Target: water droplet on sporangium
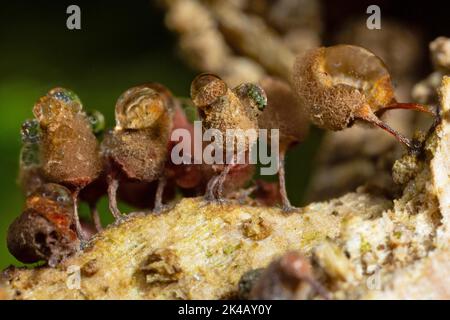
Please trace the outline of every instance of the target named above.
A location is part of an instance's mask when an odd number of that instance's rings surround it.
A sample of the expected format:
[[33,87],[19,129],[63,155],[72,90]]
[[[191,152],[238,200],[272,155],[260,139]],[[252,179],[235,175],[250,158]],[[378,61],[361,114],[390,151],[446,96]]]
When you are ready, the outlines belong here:
[[389,76],[388,71],[382,60],[370,51],[361,47],[350,45],[338,45],[326,48],[324,58],[324,68],[334,81],[335,84],[347,84],[363,91],[368,90],[373,87],[374,83],[384,76]]
[[250,84],[248,89],[248,93],[247,93],[252,102],[258,109],[258,110],[263,111],[267,105],[267,98],[265,94],[263,89],[259,86],[254,84]]
[[46,125],[54,121],[60,121],[65,119],[69,119],[82,110],[82,105],[80,100],[77,95],[68,89],[60,88],[54,88],[48,92],[45,96],[41,97],[35,105],[32,112],[42,125]]
[[80,98],[72,91],[68,89],[58,87],[49,91],[48,95],[56,99],[57,100],[61,101],[70,106],[71,106],[74,112],[78,112],[82,110],[82,104]]
[[34,196],[36,196],[54,201],[59,206],[64,207],[70,209],[72,206],[72,199],[70,190],[63,186],[58,184],[52,183],[47,183],[42,186],[35,192]]
[[38,143],[40,139],[40,126],[38,120],[34,119],[30,120],[26,120],[22,125],[21,130],[21,138],[23,143]]
[[92,110],[92,111],[87,112],[87,116],[92,128],[93,133],[96,135],[102,134],[105,128],[105,122],[104,115],[100,112],[96,110]]
[[40,123],[42,125],[48,125],[49,123],[71,119],[78,111],[74,111],[74,109],[70,106],[61,101],[48,96],[44,96],[36,103],[33,109],[33,112],[36,118]]
[[142,129],[151,127],[154,123],[165,111],[164,101],[160,94],[153,89],[145,86],[133,87],[122,94],[117,101],[115,109],[116,123],[117,128],[124,129]]

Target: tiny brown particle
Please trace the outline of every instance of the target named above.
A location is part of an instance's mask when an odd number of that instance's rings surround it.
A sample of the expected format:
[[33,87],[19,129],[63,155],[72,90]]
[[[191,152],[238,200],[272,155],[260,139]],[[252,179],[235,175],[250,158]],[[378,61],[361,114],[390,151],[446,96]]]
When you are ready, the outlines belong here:
[[244,236],[245,236],[252,239],[256,241],[259,241],[264,239],[268,237],[272,232],[272,228],[270,224],[265,220],[262,217],[258,216],[258,217],[247,220],[243,223],[242,227]]

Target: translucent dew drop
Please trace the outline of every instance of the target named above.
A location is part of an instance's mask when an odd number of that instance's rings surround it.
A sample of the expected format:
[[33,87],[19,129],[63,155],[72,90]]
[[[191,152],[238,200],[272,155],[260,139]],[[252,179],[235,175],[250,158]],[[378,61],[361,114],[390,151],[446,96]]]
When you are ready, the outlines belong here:
[[21,139],[23,143],[38,143],[40,140],[40,128],[39,121],[36,119],[29,119],[31,120],[27,120],[22,124],[21,131]]
[[95,135],[99,135],[103,133],[105,129],[105,120],[104,115],[100,112],[96,110],[92,110],[92,111],[87,112],[87,116],[92,128],[92,130]]

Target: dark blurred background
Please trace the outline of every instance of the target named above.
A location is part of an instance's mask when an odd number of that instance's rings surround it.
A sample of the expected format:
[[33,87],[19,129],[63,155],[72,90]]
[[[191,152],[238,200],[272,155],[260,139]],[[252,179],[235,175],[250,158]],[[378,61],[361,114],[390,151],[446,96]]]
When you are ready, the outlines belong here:
[[[52,87],[61,86],[74,90],[80,97],[85,107],[98,109],[105,114],[108,126],[114,123],[113,110],[117,97],[128,87],[148,81],[157,81],[167,86],[178,96],[188,96],[190,82],[196,72],[189,70],[175,52],[175,36],[165,29],[162,12],[149,0],[134,1],[18,1],[1,3],[0,8],[0,167],[2,173],[0,187],[0,269],[17,262],[7,251],[5,241],[7,227],[21,211],[23,198],[16,183],[20,145],[19,129],[22,122],[32,116],[31,109],[36,100]],[[368,4],[378,4],[382,9],[382,18],[391,17],[407,22],[420,30],[426,44],[439,35],[449,35],[448,12],[445,2],[412,1],[325,1],[325,44],[332,42],[327,37],[327,31],[334,30],[348,17],[364,15]],[[288,190],[294,203],[299,205],[314,163],[315,151],[320,140],[320,132],[315,130],[308,141],[289,155],[287,167]],[[81,8],[82,30],[71,31],[66,28],[66,8],[71,4],[78,4]],[[424,45],[422,62],[416,66],[422,76],[428,74],[431,69],[427,54],[429,49]],[[111,221],[106,209],[106,201],[102,200],[100,208],[104,222]],[[86,207],[81,207],[81,213],[87,214]]]

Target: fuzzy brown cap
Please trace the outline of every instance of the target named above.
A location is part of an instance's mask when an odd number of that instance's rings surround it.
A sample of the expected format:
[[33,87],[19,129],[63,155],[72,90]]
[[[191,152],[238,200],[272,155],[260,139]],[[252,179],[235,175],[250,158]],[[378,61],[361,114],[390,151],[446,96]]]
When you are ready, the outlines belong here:
[[163,171],[166,161],[169,135],[164,129],[162,133],[158,128],[149,128],[151,129],[131,130],[115,130],[106,134],[101,146],[101,152],[103,157],[110,169],[117,170],[124,175],[125,178],[148,182],[153,181],[158,178]]
[[325,129],[337,131],[348,127],[355,118],[358,111],[363,107],[368,105],[374,112],[392,101],[394,96],[389,74],[382,61],[371,52],[361,47],[346,45],[339,45],[327,48],[323,47],[311,50],[303,56],[298,56],[294,64],[292,80],[293,87],[299,102],[309,116],[311,121],[317,126]]
[[297,57],[294,63],[292,81],[293,87],[300,105],[307,113],[312,123],[321,128],[336,131],[341,130],[347,127],[353,119],[355,112],[364,102],[363,97],[358,90],[347,85],[334,85],[330,76],[323,70],[324,58],[326,48],[318,48],[308,52],[303,56]]
[[279,79],[271,77],[265,77],[260,83],[266,94],[268,103],[266,107],[258,119],[259,129],[279,129],[280,133],[280,149],[286,149],[291,145],[303,141],[307,136],[309,129],[309,122],[308,117],[297,101],[295,96],[289,84]]
[[250,145],[257,141],[258,118],[261,112],[267,106],[267,98],[265,92],[259,85],[251,83],[244,83],[232,89],[228,88],[225,82],[218,76],[211,74],[200,74],[192,81],[191,88],[191,96],[193,104],[198,108],[202,122],[203,128],[217,130],[222,134],[224,151],[227,146],[225,142],[226,139],[233,139],[235,145],[238,152],[247,151]]
[[46,179],[72,187],[83,187],[97,178],[101,171],[101,163],[99,155],[98,142],[92,131],[90,124],[84,113],[80,113],[65,121],[56,122],[42,128],[42,172]]

